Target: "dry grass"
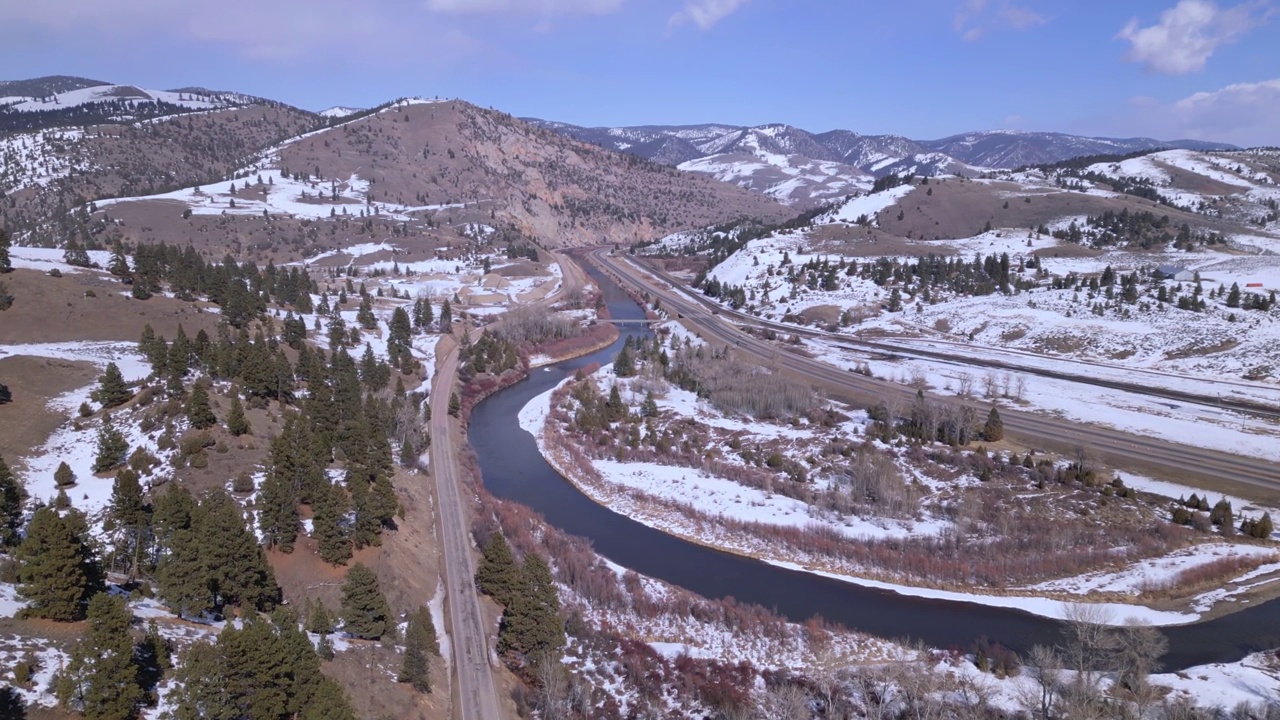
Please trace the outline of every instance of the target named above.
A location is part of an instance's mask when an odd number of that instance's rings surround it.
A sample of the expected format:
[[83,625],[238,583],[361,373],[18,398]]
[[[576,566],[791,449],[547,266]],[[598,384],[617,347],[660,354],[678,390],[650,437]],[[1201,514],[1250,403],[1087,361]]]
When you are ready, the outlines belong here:
[[[212,335],[219,320],[219,315],[200,311],[201,303],[187,303],[157,295],[146,301],[139,301],[128,297],[128,288],[112,277],[94,272],[67,273],[59,279],[34,270],[17,270],[4,277],[17,301],[0,319],[0,344],[85,341],[137,341],[145,325],[151,324],[156,333],[173,339],[180,323],[191,338],[202,328]],[[86,297],[90,290],[96,297]]]
[[13,402],[0,405],[0,452],[11,466],[20,458],[28,455],[67,419],[63,414],[48,410],[48,401],[64,393],[92,383],[100,371],[90,363],[18,356],[0,358],[0,383],[7,384],[13,395]]

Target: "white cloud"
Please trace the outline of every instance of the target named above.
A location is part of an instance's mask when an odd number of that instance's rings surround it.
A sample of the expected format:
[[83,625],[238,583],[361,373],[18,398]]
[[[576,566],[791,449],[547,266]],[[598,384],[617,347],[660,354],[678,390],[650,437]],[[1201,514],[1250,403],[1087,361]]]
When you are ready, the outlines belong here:
[[622,0],[423,0],[423,7],[432,12],[459,15],[495,14],[568,15],[601,15],[616,12],[622,6]]
[[1169,102],[1150,97],[1134,97],[1129,100],[1127,106],[1108,116],[1096,117],[1077,124],[1075,129],[1083,133],[1116,136],[1146,136],[1162,140],[1195,139],[1230,143],[1244,147],[1280,145],[1280,78],[1257,82],[1232,84],[1214,91],[1198,92],[1184,98]]
[[1220,47],[1233,42],[1259,24],[1266,16],[1259,17],[1256,10],[1264,5],[1257,3],[1246,3],[1223,10],[1210,0],[1180,0],[1177,5],[1161,14],[1159,23],[1148,27],[1141,27],[1138,18],[1132,19],[1116,37],[1127,41],[1132,45],[1126,59],[1143,64],[1153,71],[1168,74],[1185,74],[1203,69],[1210,56]]
[[748,0],[686,0],[684,7],[669,18],[668,25],[669,29],[691,22],[703,30],[707,30],[745,5]]
[[1170,111],[1181,132],[1191,137],[1205,137],[1247,146],[1280,144],[1280,78],[1254,83],[1237,83],[1213,92],[1199,92],[1172,104]]
[[1050,21],[1048,17],[1008,0],[994,4],[988,0],[963,0],[953,18],[952,27],[967,43],[982,39],[990,30],[997,28],[1007,28],[1021,31],[1043,25]]

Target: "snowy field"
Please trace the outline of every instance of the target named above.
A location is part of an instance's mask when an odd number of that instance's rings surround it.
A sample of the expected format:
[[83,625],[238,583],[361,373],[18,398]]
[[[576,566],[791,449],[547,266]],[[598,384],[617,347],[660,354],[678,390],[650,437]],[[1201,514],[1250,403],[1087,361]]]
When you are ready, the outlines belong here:
[[[595,477],[587,478],[556,452],[545,436],[554,388],[531,400],[518,414],[521,427],[532,434],[549,463],[595,501],[646,525],[692,541],[751,556],[790,569],[811,572],[858,585],[892,591],[904,595],[1017,609],[1051,618],[1065,618],[1071,607],[1060,598],[1097,592],[1136,596],[1144,584],[1166,579],[1172,574],[1234,554],[1271,561],[1235,579],[1237,589],[1208,591],[1196,599],[1192,612],[1158,611],[1133,602],[1089,603],[1105,610],[1115,625],[1135,618],[1158,626],[1195,622],[1215,604],[1253,588],[1249,581],[1280,570],[1280,558],[1273,549],[1212,542],[1140,562],[1120,570],[1070,577],[1023,588],[1024,595],[995,595],[937,590],[868,579],[798,563],[781,556],[765,542],[684,516],[678,508],[685,505],[713,518],[796,527],[825,527],[855,539],[877,539],[944,532],[952,524],[942,520],[899,521],[876,518],[830,518],[800,501],[746,486],[693,469],[646,462],[591,461]],[[804,440],[805,432],[792,427],[743,422],[724,417],[691,394],[673,388],[658,401],[659,407],[709,426],[761,435]],[[613,381],[611,365],[597,371],[597,379],[606,386]],[[1053,594],[1052,598],[1029,593]]]

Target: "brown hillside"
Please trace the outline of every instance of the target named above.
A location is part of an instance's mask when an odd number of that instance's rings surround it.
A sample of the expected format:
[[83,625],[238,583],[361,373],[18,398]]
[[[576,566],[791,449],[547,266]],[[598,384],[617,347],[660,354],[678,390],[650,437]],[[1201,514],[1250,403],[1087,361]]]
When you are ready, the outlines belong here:
[[480,202],[478,210],[445,211],[440,221],[446,224],[472,220],[513,227],[552,246],[634,242],[741,217],[780,220],[795,213],[772,200],[723,183],[589,145],[532,126],[510,116],[457,101],[401,106],[293,143],[281,153],[281,164],[294,172],[308,172],[332,179],[356,175],[372,183],[373,200],[414,206]]

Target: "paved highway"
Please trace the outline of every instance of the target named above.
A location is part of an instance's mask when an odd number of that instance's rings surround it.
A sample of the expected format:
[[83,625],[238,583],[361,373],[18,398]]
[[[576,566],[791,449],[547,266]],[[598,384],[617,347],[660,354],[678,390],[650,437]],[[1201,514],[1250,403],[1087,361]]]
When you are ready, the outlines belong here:
[[442,362],[433,380],[431,395],[431,470],[436,482],[437,506],[443,550],[445,587],[449,602],[451,639],[456,679],[453,717],[463,720],[497,720],[501,717],[490,659],[488,637],[474,581],[475,572],[468,529],[468,514],[461,496],[458,465],[451,417],[448,413],[449,398],[453,390],[458,364],[458,349],[455,343]]
[[[1001,407],[1006,436],[1034,448],[1072,456],[1079,445],[1086,445],[1096,460],[1115,468],[1156,475],[1162,479],[1181,480],[1212,489],[1223,480],[1260,490],[1264,496],[1280,492],[1280,466],[1271,461],[1182,445],[1168,440],[1152,438]],[[827,364],[788,352],[726,324],[705,305],[663,285],[600,249],[589,254],[594,260],[630,286],[659,298],[665,309],[679,313],[710,342],[733,346],[770,366],[793,372],[809,380],[829,397],[867,408],[891,398],[905,405],[914,399],[915,391],[902,385],[839,370]]]
[[[443,359],[433,380],[430,398],[432,415],[430,430],[432,441],[430,469],[436,483],[440,535],[443,547],[445,589],[449,602],[450,627],[456,677],[453,717],[463,720],[497,720],[502,717],[490,660],[489,640],[474,580],[475,573],[467,507],[463,500],[452,418],[448,413],[449,398],[454,390],[458,363],[458,348],[455,342]],[[534,304],[544,306],[552,304],[560,297],[580,290],[586,283],[581,269],[558,253],[552,253],[552,259],[562,268],[563,280],[560,289]]]

